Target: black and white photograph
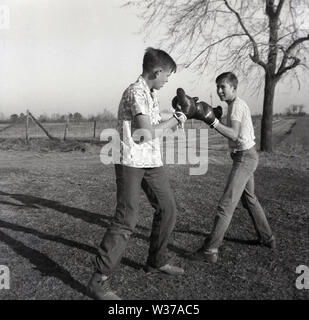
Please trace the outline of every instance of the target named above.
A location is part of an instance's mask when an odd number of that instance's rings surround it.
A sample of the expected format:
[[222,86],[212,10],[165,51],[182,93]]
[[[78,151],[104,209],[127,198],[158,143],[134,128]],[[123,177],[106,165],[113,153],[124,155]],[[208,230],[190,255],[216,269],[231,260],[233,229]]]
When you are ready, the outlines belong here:
[[113,316],[118,319],[131,317],[143,319],[163,316],[197,318],[205,314],[205,302],[233,300],[309,300],[309,0],[0,0],[0,300],[106,300],[101,316]]

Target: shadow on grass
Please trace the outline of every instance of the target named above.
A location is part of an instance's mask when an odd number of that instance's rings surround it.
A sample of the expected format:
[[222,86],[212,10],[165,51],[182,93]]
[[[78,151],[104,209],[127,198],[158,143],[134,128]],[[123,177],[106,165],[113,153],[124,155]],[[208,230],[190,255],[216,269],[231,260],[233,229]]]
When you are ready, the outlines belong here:
[[[86,288],[72,277],[68,271],[63,268],[47,256],[36,250],[28,247],[20,241],[14,239],[0,231],[0,240],[8,245],[19,255],[27,259],[36,266],[39,271],[43,274],[52,277],[56,277],[69,286],[84,295],[87,295]],[[7,205],[11,205],[19,207],[34,208],[39,209],[38,205],[50,208],[83,220],[89,223],[105,227],[110,225],[102,219],[111,220],[112,217],[104,216],[79,209],[66,206],[54,201],[49,200],[22,194],[11,194],[0,191],[0,195],[8,196],[23,203],[23,205],[16,204],[6,201],[0,201],[0,203]],[[3,228],[28,234],[31,234],[41,239],[56,242],[68,246],[86,251],[95,256],[98,252],[96,248],[81,243],[56,236],[44,233],[34,229],[7,222],[0,220],[0,228]],[[138,270],[142,269],[143,265],[125,257],[121,258],[121,264],[123,264]],[[147,241],[149,237],[139,234],[133,235]]]
[[[24,204],[23,207],[34,208],[39,209],[38,205],[52,209],[82,220],[90,224],[92,224],[106,228],[108,228],[113,217],[105,215],[95,213],[81,209],[68,206],[62,204],[56,201],[22,194],[12,194],[0,191],[0,195],[8,196]],[[174,232],[185,233],[196,235],[204,235],[201,232],[192,230],[179,230],[175,229]],[[135,232],[132,236],[148,242],[150,237],[145,235],[140,233]],[[137,224],[136,229],[149,232],[151,230],[148,228]],[[22,206],[17,204],[4,201],[0,201],[0,203],[9,205]]]
[[224,240],[226,241],[235,243],[243,245],[256,246],[260,246],[260,243],[258,239],[254,239],[248,240],[233,238],[225,237]]
[[[55,242],[70,247],[79,249],[94,255],[98,253],[97,249],[91,246],[75,241],[66,239],[56,236],[44,233],[37,230],[8,222],[0,220],[0,228],[3,228],[15,231],[33,235],[41,239]],[[144,266],[129,259],[124,257],[121,261],[121,263],[131,267],[138,270]]]
[[[0,239],[9,246],[19,255],[27,259],[44,275],[51,277],[55,277],[59,279],[65,284],[82,294],[87,295],[86,287],[73,278],[68,271],[55,262],[47,256],[37,250],[28,247],[21,242],[0,231]],[[111,220],[113,217],[99,215],[88,211],[66,206],[54,201],[26,195],[18,194],[11,194],[0,191],[0,195],[8,196],[23,203],[22,205],[5,201],[0,202],[6,205],[13,205],[18,207],[39,208],[37,205],[45,206],[70,215],[76,218],[82,219],[89,223],[105,227],[110,225],[104,220]],[[40,231],[27,227],[0,220],[0,228],[6,229],[33,235],[41,239],[55,242],[67,246],[88,252],[93,255],[97,254],[97,249],[91,246],[75,241],[44,233]],[[131,260],[127,258],[122,258],[121,263],[138,270],[142,269],[143,265]],[[244,240],[233,238],[225,238],[226,241],[249,245],[257,245],[257,240]],[[169,249],[180,256],[184,257],[189,251],[169,244]],[[199,231],[185,230],[177,230],[182,233],[190,233],[201,236],[208,236],[204,233]],[[148,237],[142,234],[136,233],[132,236],[148,241]],[[148,230],[148,228],[140,227],[141,229]]]
[[[93,224],[105,227],[109,227],[109,224],[103,220],[111,220],[113,217],[98,214],[90,212],[85,210],[67,206],[60,203],[56,201],[32,196],[31,195],[17,194],[12,194],[0,191],[0,195],[9,196],[9,197],[18,201],[24,204],[24,207],[33,208],[39,208],[37,205],[45,207],[50,208],[57,211],[85,221],[90,224]],[[15,205],[17,204],[11,203],[5,203]]]
[[[64,205],[56,201],[22,194],[12,194],[0,191],[0,195],[4,195],[23,203],[23,205],[12,203],[5,201],[0,201],[2,203],[8,205],[12,205],[20,207],[33,208],[39,209],[38,205],[39,206],[46,207],[82,220],[89,224],[96,225],[101,227],[108,228],[113,217],[105,215],[95,213],[81,209]],[[138,238],[142,240],[148,241],[148,237],[142,234],[135,232],[133,236]],[[145,227],[141,226],[137,226],[137,228],[142,230],[149,231],[149,229]]]
[[37,270],[41,272],[45,276],[55,277],[61,280],[65,284],[69,286],[73,289],[84,295],[87,295],[86,287],[73,278],[72,277],[69,272],[48,257],[44,254],[34,249],[28,247],[21,242],[0,231],[0,237],[1,241],[5,243],[17,254],[29,260],[30,263],[36,266]]
[[32,208],[39,209],[39,207],[34,205],[33,206],[25,205],[17,204],[12,202],[4,201],[0,201],[0,204],[8,205],[13,206],[25,208],[25,207],[28,208]]
[[[13,194],[0,191],[0,195],[4,195],[23,203],[25,205],[20,205],[4,201],[0,202],[1,203],[9,205],[20,206],[39,209],[38,205],[55,210],[85,221],[85,222],[103,227],[107,229],[113,217],[111,216],[104,215],[91,212],[85,210],[64,205],[56,201],[22,194]],[[197,230],[192,230],[184,228],[175,228],[174,232],[177,233],[191,234],[193,235],[207,237],[208,234]],[[233,238],[227,238],[224,240],[241,244],[252,245],[258,245],[258,240],[244,240]],[[168,248],[181,256],[187,252],[185,249],[179,248],[171,244],[169,244]],[[125,258],[121,262],[136,269],[140,269],[142,266],[135,262]],[[140,233],[134,232],[133,237],[149,242],[149,236]],[[137,225],[137,229],[150,232],[149,228],[143,226]],[[51,241],[55,241],[57,237],[47,235]],[[86,251],[96,254],[96,252],[90,250],[96,250],[90,246],[91,249]],[[82,248],[78,246],[83,246],[83,244],[80,244],[72,247]],[[65,243],[67,245],[69,240],[62,239]],[[38,231],[34,230],[32,231],[38,233]],[[52,240],[51,237],[55,237]]]
[[[52,209],[82,220],[90,224],[92,224],[107,228],[109,227],[109,223],[113,217],[99,214],[91,212],[85,210],[64,205],[56,201],[50,200],[29,195],[19,194],[13,194],[1,191],[0,190],[0,195],[7,196],[24,204],[23,207],[34,208],[39,209],[38,205]],[[44,239],[59,242],[66,245],[71,245],[72,247],[76,247],[80,249],[86,249],[84,248],[80,247],[86,245],[82,244],[69,242],[71,241],[50,235],[46,235],[36,230],[30,229],[31,233]],[[127,258],[122,258],[121,263],[131,267],[138,270],[144,266]],[[144,241],[149,242],[149,236],[140,233],[134,232],[133,237],[140,239]],[[170,243],[169,249],[180,255],[186,251],[171,244]],[[150,229],[142,226],[137,225],[137,229],[143,230],[149,232]],[[25,227],[15,225],[15,228],[24,228],[22,231],[27,233],[28,230],[25,229]],[[95,248],[89,247],[92,249],[85,251],[96,254]],[[4,204],[15,205],[20,206],[17,204],[3,201]]]
[[[224,241],[231,242],[242,245],[256,246],[260,246],[260,242],[256,239],[247,240],[234,238],[225,237],[224,240]],[[188,250],[176,248],[172,248],[174,252],[175,252],[180,256],[183,258],[187,259],[189,254],[194,252],[202,247],[204,243],[204,242],[205,241],[201,242],[199,246],[192,250]],[[209,234],[205,234],[205,238],[206,237],[210,234],[208,233]]]

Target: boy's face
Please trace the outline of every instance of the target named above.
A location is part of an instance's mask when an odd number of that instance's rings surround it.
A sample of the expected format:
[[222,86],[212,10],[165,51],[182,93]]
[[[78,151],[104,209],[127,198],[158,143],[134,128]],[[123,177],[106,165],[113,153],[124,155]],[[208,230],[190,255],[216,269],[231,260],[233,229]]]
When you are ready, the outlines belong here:
[[153,82],[153,88],[157,90],[161,89],[168,81],[168,79],[172,72],[171,69],[169,69],[157,68],[159,69],[154,72],[156,72],[156,76]]
[[229,82],[223,79],[217,83],[217,93],[221,101],[231,101],[235,99],[236,97],[236,90],[233,85]]

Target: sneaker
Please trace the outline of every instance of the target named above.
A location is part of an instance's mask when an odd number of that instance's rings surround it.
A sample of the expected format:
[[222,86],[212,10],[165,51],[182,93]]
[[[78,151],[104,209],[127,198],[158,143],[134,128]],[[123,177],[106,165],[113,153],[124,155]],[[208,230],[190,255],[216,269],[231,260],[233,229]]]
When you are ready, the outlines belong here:
[[144,271],[147,273],[151,273],[162,272],[162,273],[175,276],[184,274],[184,269],[170,264],[165,264],[165,265],[158,268],[154,268],[147,264],[144,268]]
[[263,246],[265,246],[275,251],[277,247],[276,244],[276,240],[274,236],[272,235],[270,239],[267,241],[261,241],[260,239],[260,244]]
[[188,259],[195,261],[200,261],[207,262],[216,263],[218,259],[218,251],[213,251],[205,249],[203,247],[192,253],[187,254],[186,257]]
[[110,290],[108,283],[108,277],[97,272],[95,272],[89,282],[87,287],[89,296],[97,300],[122,300],[115,293]]

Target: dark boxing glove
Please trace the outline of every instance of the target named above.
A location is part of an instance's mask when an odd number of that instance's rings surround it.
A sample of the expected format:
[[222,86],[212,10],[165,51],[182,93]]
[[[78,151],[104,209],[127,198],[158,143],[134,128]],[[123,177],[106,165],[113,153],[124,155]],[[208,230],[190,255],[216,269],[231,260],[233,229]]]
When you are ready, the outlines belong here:
[[[205,102],[199,102],[195,105],[197,106],[196,119],[200,120],[204,122],[210,126],[211,128],[215,128],[219,122],[219,121],[217,118],[213,108]],[[220,115],[220,109],[216,109],[217,114]],[[221,110],[221,117],[222,115],[222,109],[220,106]]]
[[185,94],[185,91],[181,88],[177,88],[177,96],[174,97],[172,101],[172,105],[175,110],[183,112],[186,115],[187,119],[196,119],[202,121],[206,123],[212,127],[216,126],[219,121],[218,119],[221,119],[223,113],[221,108],[223,107],[219,106],[213,109],[210,105],[203,101],[199,102],[197,97],[192,98]]
[[220,120],[223,114],[223,111],[221,106],[217,106],[216,108],[213,108],[213,111],[217,119]]
[[199,98],[192,98],[186,95],[184,90],[182,88],[178,88],[177,91],[177,96],[174,97],[172,101],[172,105],[175,110],[183,112],[187,118],[187,119],[191,119],[195,118],[196,110],[196,102]]

